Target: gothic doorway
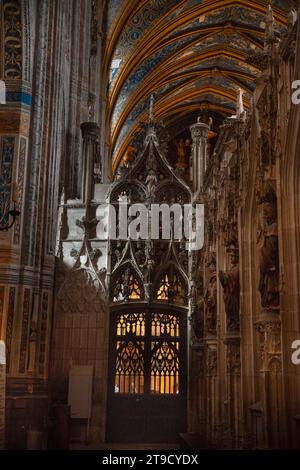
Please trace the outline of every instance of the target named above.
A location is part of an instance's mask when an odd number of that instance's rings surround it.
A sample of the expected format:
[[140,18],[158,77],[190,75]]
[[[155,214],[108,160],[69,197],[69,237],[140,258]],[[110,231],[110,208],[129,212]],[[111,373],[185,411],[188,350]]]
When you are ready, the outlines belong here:
[[110,332],[109,367],[107,421],[107,442],[162,442],[169,443],[176,442],[179,432],[186,432],[187,411],[187,313],[185,309],[157,305],[145,308],[138,307],[126,309],[124,305],[111,312]]

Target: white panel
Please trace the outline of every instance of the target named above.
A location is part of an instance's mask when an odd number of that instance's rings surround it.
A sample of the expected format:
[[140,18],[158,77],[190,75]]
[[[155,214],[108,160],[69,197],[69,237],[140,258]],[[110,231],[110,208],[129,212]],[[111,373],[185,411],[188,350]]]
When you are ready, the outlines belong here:
[[0,449],[4,449],[4,442],[5,420],[5,390],[6,370],[6,366],[5,343],[2,341],[0,341]]
[[68,403],[71,407],[71,418],[84,419],[90,419],[91,413],[92,396],[93,374],[93,366],[72,366],[70,371],[69,378],[69,384]]

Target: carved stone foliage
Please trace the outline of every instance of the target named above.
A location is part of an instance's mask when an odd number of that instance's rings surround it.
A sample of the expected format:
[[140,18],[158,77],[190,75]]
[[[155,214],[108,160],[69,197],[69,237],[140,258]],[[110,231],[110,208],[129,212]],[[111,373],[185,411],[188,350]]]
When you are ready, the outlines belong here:
[[99,287],[99,282],[94,273],[89,269],[83,269],[79,268],[67,273],[63,274],[60,279],[61,288],[58,293],[58,315],[63,314],[76,314],[80,313],[86,315],[98,311],[99,315],[103,311],[105,303],[105,299]]
[[264,186],[261,194],[258,194],[258,203],[261,209],[261,214],[258,233],[258,243],[260,258],[260,271],[259,290],[261,298],[261,304],[264,309],[275,309],[279,308],[279,259],[278,238],[277,215],[277,198],[275,190],[272,183],[268,182]]

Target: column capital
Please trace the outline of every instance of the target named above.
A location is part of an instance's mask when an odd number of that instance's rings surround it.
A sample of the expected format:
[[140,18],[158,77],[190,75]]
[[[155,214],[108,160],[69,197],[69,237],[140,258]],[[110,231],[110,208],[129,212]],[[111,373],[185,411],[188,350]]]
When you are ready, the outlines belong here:
[[99,138],[100,134],[100,128],[97,123],[93,122],[83,122],[80,127],[81,129],[82,135],[83,140],[90,139],[93,141],[95,141]]
[[190,126],[190,131],[193,139],[202,138],[206,138],[208,137],[209,127],[207,124],[198,120],[197,123],[194,124]]

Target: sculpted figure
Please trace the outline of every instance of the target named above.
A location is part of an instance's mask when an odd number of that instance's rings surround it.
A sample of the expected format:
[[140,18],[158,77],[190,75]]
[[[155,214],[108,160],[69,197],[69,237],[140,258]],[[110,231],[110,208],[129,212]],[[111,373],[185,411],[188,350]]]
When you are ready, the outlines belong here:
[[149,170],[149,172],[146,179],[146,183],[148,195],[151,198],[153,198],[155,194],[158,180],[154,170]]
[[214,263],[210,263],[209,268],[209,283],[205,293],[206,318],[207,330],[212,333],[215,333],[216,329],[217,317],[216,312],[217,314],[217,285],[215,265]]
[[192,309],[191,316],[191,325],[193,330],[196,337],[196,338],[200,339],[203,337],[203,333],[204,327],[203,329],[204,313],[204,302],[201,298],[198,302],[197,306]]
[[277,215],[277,205],[276,196],[273,190],[271,188],[265,196],[261,198],[261,206],[262,210],[261,217],[261,226],[258,235],[258,244],[260,251],[260,273],[259,290],[261,297],[261,304],[263,308],[273,308],[279,306],[279,263],[278,240]]
[[32,321],[30,327],[29,341],[28,356],[28,367],[27,367],[30,372],[34,371],[35,363],[36,350],[37,338],[37,326],[35,321]]
[[230,272],[226,273],[220,270],[219,277],[220,281],[223,288],[223,295],[225,306],[226,315],[227,321],[227,331],[236,331],[239,329],[240,321],[240,286],[239,273],[238,256],[237,251],[233,251],[232,254],[232,260],[231,260],[233,267]]

